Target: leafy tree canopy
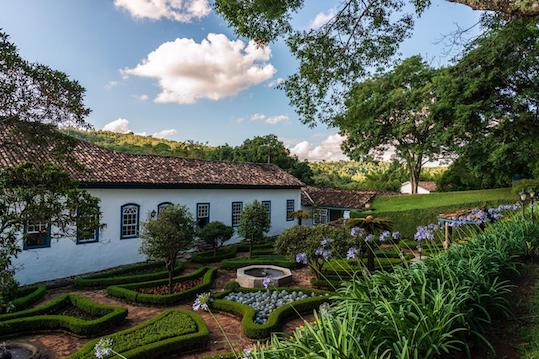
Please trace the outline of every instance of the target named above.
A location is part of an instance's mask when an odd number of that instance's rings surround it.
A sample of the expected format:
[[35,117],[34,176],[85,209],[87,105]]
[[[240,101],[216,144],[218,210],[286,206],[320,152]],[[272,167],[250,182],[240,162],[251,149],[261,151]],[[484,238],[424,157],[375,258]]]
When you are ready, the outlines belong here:
[[249,241],[250,247],[250,256],[252,253],[252,248],[254,243],[262,241],[264,239],[264,235],[270,230],[270,219],[267,213],[266,207],[260,201],[255,201],[247,205],[246,205],[241,214],[238,232],[245,240]]
[[211,246],[215,257],[217,254],[217,249],[223,245],[227,241],[231,239],[234,233],[233,227],[228,226],[223,223],[219,221],[215,221],[207,224],[198,231],[198,235],[202,241]]

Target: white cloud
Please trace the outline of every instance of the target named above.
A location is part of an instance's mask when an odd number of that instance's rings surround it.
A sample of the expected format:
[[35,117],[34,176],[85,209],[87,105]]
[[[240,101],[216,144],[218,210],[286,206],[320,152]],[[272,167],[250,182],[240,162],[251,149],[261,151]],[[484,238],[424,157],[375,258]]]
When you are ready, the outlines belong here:
[[194,19],[199,19],[208,15],[211,10],[208,0],[113,0],[116,7],[126,9],[134,18],[148,18],[154,20],[165,18],[176,21],[186,23],[190,22]]
[[110,81],[104,86],[106,90],[110,91],[111,90],[119,84],[119,82],[117,81],[112,81],[114,80]]
[[275,79],[266,84],[267,87],[269,88],[273,88],[278,86],[284,82],[286,80],[282,77],[279,77]]
[[239,123],[243,122],[247,120],[255,122],[263,122],[267,124],[273,125],[281,122],[285,122],[289,120],[289,117],[286,115],[280,115],[268,116],[263,114],[257,113],[255,113],[246,118],[247,117],[238,118],[236,121]]
[[174,41],[164,43],[148,55],[146,59],[135,67],[122,70],[122,74],[126,76],[138,76],[158,79],[161,90],[154,102],[165,103],[192,104],[203,98],[218,100],[229,96],[233,96],[251,86],[265,81],[271,78],[277,70],[268,62],[272,52],[267,46],[259,46],[252,41],[247,44],[240,40],[230,41],[226,35],[210,33],[201,43],[196,43],[193,39],[179,38]]
[[103,128],[104,131],[107,131],[119,133],[129,133],[130,131],[129,126],[129,122],[127,119],[123,118],[118,118],[118,119],[111,122],[105,125]]
[[134,95],[133,97],[140,101],[147,101],[149,98],[150,97],[146,94],[143,94],[139,95]]
[[345,137],[338,134],[330,135],[321,141],[320,144],[316,145],[305,140],[298,143],[290,148],[291,153],[297,156],[301,159],[306,159],[312,161],[335,161],[348,159],[346,155],[344,155],[340,147],[345,138]]
[[335,17],[336,13],[336,9],[332,8],[326,12],[321,12],[316,15],[315,19],[311,22],[310,27],[312,29],[317,29],[323,26],[334,17]]
[[151,136],[156,138],[163,139],[168,138],[177,134],[177,131],[174,129],[166,129],[155,133]]

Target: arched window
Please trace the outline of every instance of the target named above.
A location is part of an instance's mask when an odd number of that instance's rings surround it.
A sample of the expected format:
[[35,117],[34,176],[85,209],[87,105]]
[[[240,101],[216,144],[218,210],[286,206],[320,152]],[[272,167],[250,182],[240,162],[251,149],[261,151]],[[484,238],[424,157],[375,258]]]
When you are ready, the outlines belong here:
[[157,209],[157,213],[158,215],[165,209],[171,206],[173,206],[173,203],[169,202],[163,202],[159,204],[158,203]]
[[139,234],[139,213],[140,205],[131,203],[130,204],[126,204],[121,207],[121,239],[136,238]]

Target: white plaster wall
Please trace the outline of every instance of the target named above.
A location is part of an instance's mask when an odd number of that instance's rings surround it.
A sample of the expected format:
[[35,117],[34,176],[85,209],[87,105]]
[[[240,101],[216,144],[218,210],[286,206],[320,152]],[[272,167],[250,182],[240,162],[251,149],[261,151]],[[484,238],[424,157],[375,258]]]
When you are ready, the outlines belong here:
[[[245,205],[255,200],[262,201],[271,201],[271,229],[268,235],[277,235],[285,229],[295,225],[296,221],[286,221],[286,200],[295,199],[295,210],[300,209],[300,191],[293,189],[130,189],[90,189],[89,193],[101,199],[100,208],[102,212],[102,222],[107,226],[100,231],[99,242],[82,244],[76,244],[75,240],[66,238],[52,239],[50,248],[23,250],[14,262],[17,271],[16,276],[21,284],[25,284],[65,277],[104,269],[115,266],[143,261],[145,257],[139,253],[140,240],[136,238],[120,240],[121,206],[127,203],[135,203],[140,205],[140,222],[144,221],[152,210],[156,210],[159,203],[166,202],[179,203],[187,206],[195,217],[196,203],[210,203],[210,221],[220,221],[231,226],[231,202],[241,202]],[[231,242],[241,240],[236,236]]]
[[[412,192],[411,183],[407,182],[401,186],[401,188],[400,192],[406,194],[411,194]],[[431,192],[420,186],[418,186],[418,194],[428,194]]]

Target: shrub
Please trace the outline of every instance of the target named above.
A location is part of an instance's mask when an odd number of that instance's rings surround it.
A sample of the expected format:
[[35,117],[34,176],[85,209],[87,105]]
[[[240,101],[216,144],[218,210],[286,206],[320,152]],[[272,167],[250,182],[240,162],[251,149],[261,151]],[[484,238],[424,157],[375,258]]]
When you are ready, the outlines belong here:
[[249,252],[249,256],[253,255],[252,251],[254,243],[261,242],[264,238],[264,234],[270,230],[270,219],[266,208],[262,203],[255,200],[253,203],[246,205],[241,214],[238,230],[238,234],[242,236],[250,244]]
[[28,286],[17,288],[17,296],[11,303],[15,311],[19,311],[27,308],[36,302],[44,296],[47,289],[45,285],[40,284]]
[[291,260],[284,256],[275,255],[273,256],[255,256],[250,258],[246,257],[241,257],[230,259],[223,260],[220,265],[220,268],[225,269],[235,269],[251,265],[260,264],[274,265],[287,268],[296,268],[301,265]]
[[[151,261],[153,262],[140,263],[91,275],[82,276],[75,278],[74,283],[75,286],[80,288],[89,287],[103,287],[120,284],[142,282],[166,278],[169,272],[165,270],[164,263],[159,261]],[[184,262],[178,262],[174,271],[173,272],[175,276],[182,272],[185,266]]]
[[[0,316],[0,335],[4,335],[22,332],[31,332],[41,330],[47,331],[52,330],[64,330],[75,334],[84,336],[96,334],[107,330],[123,321],[127,315],[127,309],[105,305],[94,302],[89,299],[72,294],[65,294],[56,297],[44,304],[27,310],[6,314]],[[99,318],[88,320],[67,315],[51,314],[67,306],[73,306],[81,311]]]
[[[124,356],[131,359],[158,358],[165,357],[169,355],[194,349],[198,349],[207,345],[209,338],[209,332],[204,322],[201,317],[194,313],[181,310],[168,310],[156,317],[139,325],[129,329],[112,334],[105,338],[112,340],[112,349]],[[99,342],[99,338],[89,342],[76,353],[68,357],[68,359],[93,359],[96,357],[94,347]]]
[[199,229],[198,234],[199,237],[202,241],[211,246],[213,255],[215,258],[217,255],[217,250],[227,241],[233,236],[234,232],[233,227],[225,225],[224,223],[218,221],[214,221],[205,225],[205,226]]
[[224,290],[227,291],[233,291],[241,288],[240,284],[236,281],[233,280],[228,282],[224,285]]
[[219,248],[216,254],[212,251],[203,252],[196,254],[191,257],[191,261],[198,263],[207,263],[218,262],[224,259],[233,258],[236,256],[238,249],[239,248],[232,246],[228,247]]
[[191,299],[198,293],[209,290],[216,274],[216,270],[212,268],[203,267],[191,273],[181,276],[173,278],[172,283],[174,283],[202,277],[202,283],[192,288],[186,290],[182,292],[163,295],[159,294],[149,294],[138,292],[137,289],[144,288],[154,287],[168,284],[168,279],[137,283],[128,284],[116,286],[111,286],[106,289],[109,295],[126,300],[131,302],[148,304],[153,305],[172,305],[187,300]]
[[[269,316],[267,321],[262,324],[254,323],[255,311],[251,306],[228,300],[222,299],[231,292],[229,291],[220,293],[216,295],[211,303],[212,308],[242,316],[241,324],[245,336],[254,339],[260,339],[269,337],[272,332],[277,330],[289,317],[295,317],[299,314],[306,313],[310,313],[318,308],[321,304],[329,301],[328,292],[298,288],[276,288],[271,290],[299,291],[311,293],[313,292],[320,295],[286,304],[275,309]],[[238,290],[234,290],[234,292],[252,292],[260,291],[257,289],[251,289],[243,288]]]

